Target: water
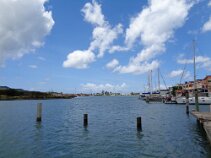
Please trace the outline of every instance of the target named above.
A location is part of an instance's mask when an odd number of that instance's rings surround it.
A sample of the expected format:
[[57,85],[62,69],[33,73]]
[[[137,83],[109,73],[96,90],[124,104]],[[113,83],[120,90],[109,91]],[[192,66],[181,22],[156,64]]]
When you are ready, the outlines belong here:
[[[97,157],[102,158],[134,158],[147,157],[152,158],[156,157],[165,158],[171,157],[197,158],[211,157],[211,146],[208,141],[204,132],[197,126],[196,121],[190,114],[189,118],[185,113],[185,106],[180,105],[147,104],[134,97],[82,97],[69,100],[47,100],[41,101],[43,103],[43,120],[41,124],[36,123],[36,105],[39,101],[0,101],[0,158],[44,158],[48,157],[56,158],[60,157],[65,158],[93,158]],[[136,118],[142,115],[143,132],[136,131]],[[89,124],[87,129],[83,127],[83,113],[89,113]],[[200,106],[201,110],[205,111],[210,108],[207,106]]]

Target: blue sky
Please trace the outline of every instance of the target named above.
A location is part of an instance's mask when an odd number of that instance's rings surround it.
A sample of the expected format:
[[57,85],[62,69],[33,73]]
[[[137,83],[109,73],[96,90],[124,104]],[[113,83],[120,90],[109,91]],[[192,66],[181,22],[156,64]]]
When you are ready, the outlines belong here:
[[[0,64],[2,65],[0,69],[0,85],[5,85],[16,88],[21,88],[30,90],[53,91],[59,91],[71,93],[80,92],[95,92],[105,90],[122,92],[143,91],[147,83],[147,76],[149,71],[153,69],[153,83],[155,88],[157,77],[157,69],[159,68],[168,86],[179,83],[183,68],[187,64],[182,82],[192,80],[193,76],[192,54],[192,40],[196,39],[197,78],[202,78],[206,75],[211,74],[211,19],[211,3],[207,0],[196,1],[190,0],[155,0],[147,1],[133,0],[132,2],[128,0],[121,1],[105,0],[87,1],[49,0],[18,0],[15,2],[11,0],[6,1],[2,0],[0,3]],[[161,86],[164,87],[163,81]]]

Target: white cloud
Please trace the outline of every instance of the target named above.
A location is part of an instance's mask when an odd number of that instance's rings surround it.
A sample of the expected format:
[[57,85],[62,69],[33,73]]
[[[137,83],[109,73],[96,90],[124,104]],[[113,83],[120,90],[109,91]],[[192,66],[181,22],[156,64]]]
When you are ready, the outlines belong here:
[[183,78],[185,79],[189,79],[191,77],[191,73],[189,71],[185,71],[181,69],[177,69],[179,70],[174,70],[170,72],[169,76],[170,78],[181,77],[183,74]]
[[181,76],[183,72],[183,70],[181,69],[177,70],[172,70],[174,71],[170,72],[169,77],[173,78],[176,77]]
[[[195,59],[196,63],[202,63],[209,62],[211,59],[209,57],[201,56],[196,56]],[[176,61],[180,64],[193,64],[194,60],[193,62],[193,59],[188,59],[180,58]]]
[[115,45],[113,46],[109,49],[110,54],[111,53],[113,53],[118,51],[122,52],[120,51],[127,51],[130,49],[128,47],[124,47],[117,45]]
[[38,59],[42,61],[46,61],[47,60],[43,57],[39,56]]
[[94,50],[98,50],[98,57],[103,57],[105,52],[110,50],[112,48],[112,44],[115,39],[117,39],[118,35],[122,33],[123,31],[122,26],[123,25],[119,24],[113,28],[107,23],[104,24],[106,25],[95,27],[92,34],[93,38],[93,40],[90,45],[89,50],[96,51]]
[[[123,32],[122,26],[123,25],[119,24],[114,27],[113,27],[108,23],[110,22],[105,21],[104,15],[102,13],[101,5],[99,4],[94,0],[90,4],[89,2],[85,4],[81,11],[84,13],[84,20],[94,25],[94,28],[92,34],[92,40],[89,47],[85,52],[93,52],[92,55],[93,57],[95,52],[97,53],[96,57],[100,58],[103,57],[106,51],[110,51],[112,47],[113,41],[119,37],[117,36]],[[68,67],[77,68],[87,68],[90,63],[95,61],[96,60],[91,60],[87,61],[86,59],[85,66],[83,62],[79,62]],[[68,60],[67,60],[63,63],[67,63],[69,59],[71,64],[74,60],[73,57],[75,57],[76,53],[76,51],[73,51],[75,54],[74,56],[69,54],[68,56]],[[81,55],[77,55],[77,60],[79,61],[84,59],[86,55],[86,53],[78,53]],[[65,66],[67,64],[62,64]],[[78,52],[83,52],[81,51],[77,51]],[[83,59],[79,59],[79,57],[81,58]]]
[[128,64],[127,66],[120,66],[122,65],[115,67],[113,71],[115,72],[124,73],[140,74],[142,74],[148,72],[151,70],[157,69],[159,66],[159,62],[155,60],[151,62],[136,63],[132,63],[134,62]]
[[113,69],[119,65],[119,61],[115,59],[113,59],[113,60],[108,63],[107,63],[106,67],[109,69]]
[[37,65],[29,65],[29,67],[33,69],[37,69],[38,68]]
[[77,50],[71,53],[67,56],[67,60],[63,62],[63,67],[67,68],[71,68],[84,69],[88,67],[88,63],[89,64],[95,61],[95,56],[93,52],[87,50],[83,51],[79,50]]
[[202,32],[204,32],[211,31],[211,16],[208,21],[204,24],[202,28]]
[[209,1],[208,6],[211,7],[211,1]]
[[100,5],[94,0],[91,2],[93,3],[86,3],[83,8],[82,11],[84,13],[84,17],[85,21],[89,22],[95,25],[101,26],[105,24],[104,15],[102,14],[101,5]]
[[[159,54],[165,51],[165,46],[166,42],[172,38],[176,29],[182,26],[185,22],[187,18],[189,10],[193,5],[193,1],[185,0],[148,0],[149,6],[144,8],[136,17],[132,18],[132,19],[128,29],[127,27],[125,41],[127,48],[132,48],[135,42],[139,39],[144,48],[136,56],[131,58],[127,66],[119,66],[114,70],[122,73],[143,73],[156,68],[160,65],[157,61],[149,61]],[[116,46],[115,50],[120,50],[123,48]]]
[[102,13],[101,6],[102,5],[98,4],[95,0],[93,0],[92,3],[86,3],[83,8],[82,11],[84,13],[84,17],[85,21],[89,22],[95,26],[92,33],[92,39],[93,39],[88,50],[93,51],[98,51],[98,57],[103,57],[105,52],[110,50],[112,46],[113,41],[116,39],[117,39],[118,35],[122,33],[123,31],[121,23],[112,28],[108,21],[105,21],[104,16]]
[[[211,15],[208,20],[208,21],[205,22],[202,28],[202,32],[206,32],[211,31]],[[208,2],[208,7],[211,7],[211,1]]]
[[4,64],[4,61],[11,58],[14,59],[22,57],[25,54],[33,51],[37,48],[41,47],[44,43],[43,42],[44,37],[49,34],[54,24],[52,16],[51,11],[46,11],[44,5],[47,0],[1,0],[0,3],[0,60],[0,65]]
[[113,85],[108,83],[104,84],[99,84],[89,83],[85,83],[87,84],[82,84],[81,86],[84,91],[91,92],[89,91],[96,92],[101,92],[102,90],[112,92],[117,92],[122,90],[126,88],[127,87],[126,83],[122,83],[121,85]]
[[[211,71],[211,59],[210,57],[202,56],[196,56],[195,60],[198,65],[199,68],[204,68],[209,71]],[[193,59],[188,59],[180,58],[176,61],[180,64],[193,64]]]
[[149,2],[149,6],[143,9],[137,16],[132,19],[129,27],[126,31],[126,37],[125,41],[127,45],[132,46],[134,42],[138,39],[141,39],[142,44],[145,46],[160,45],[164,44],[167,40],[173,36],[173,34],[174,30],[182,26],[187,18],[188,12],[192,5],[191,1],[187,0],[150,0]]

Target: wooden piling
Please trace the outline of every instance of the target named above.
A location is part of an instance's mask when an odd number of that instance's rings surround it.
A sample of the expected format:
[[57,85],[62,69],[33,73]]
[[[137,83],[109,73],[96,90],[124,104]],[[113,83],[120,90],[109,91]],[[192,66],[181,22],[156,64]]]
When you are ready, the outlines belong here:
[[210,106],[210,113],[211,111],[211,104]]
[[142,131],[142,118],[141,117],[137,117],[137,129],[138,131]]
[[42,103],[38,103],[37,106],[37,120],[36,118],[37,122],[41,122],[42,118]]
[[85,127],[88,126],[88,114],[84,114],[84,125]]
[[146,103],[149,103],[149,97],[147,95],[146,99]]
[[189,114],[189,94],[187,90],[185,96],[186,94],[186,114]]

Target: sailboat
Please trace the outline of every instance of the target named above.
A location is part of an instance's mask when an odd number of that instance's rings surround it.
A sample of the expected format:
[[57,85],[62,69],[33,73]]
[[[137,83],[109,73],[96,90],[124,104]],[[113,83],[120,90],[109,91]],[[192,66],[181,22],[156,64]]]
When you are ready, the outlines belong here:
[[[152,71],[148,73],[148,79],[147,77],[148,82],[147,87],[144,92],[140,94],[139,99],[143,100],[147,100],[145,99],[150,96],[152,93],[151,81],[152,79],[151,80],[152,76]],[[147,88],[147,92],[146,90]]]
[[163,102],[163,100],[168,92],[167,87],[166,90],[161,90],[160,87],[160,71],[158,68],[158,89],[153,91],[152,78],[152,69],[149,73],[148,78],[148,92],[145,92],[141,94],[139,98],[146,101],[147,102]]
[[[208,92],[200,92],[198,95],[198,90],[196,76],[196,64],[195,49],[195,41],[193,41],[193,51],[194,55],[193,59],[194,73],[194,96],[189,97],[189,103],[191,104],[195,104],[196,106],[196,110],[199,111],[199,105],[198,107],[199,103],[201,105],[211,104],[211,97],[210,97]],[[181,104],[185,104],[186,102],[186,97],[184,96],[178,96],[180,97],[176,97],[176,103]],[[199,95],[200,93],[200,97]]]

